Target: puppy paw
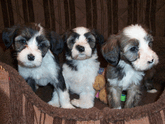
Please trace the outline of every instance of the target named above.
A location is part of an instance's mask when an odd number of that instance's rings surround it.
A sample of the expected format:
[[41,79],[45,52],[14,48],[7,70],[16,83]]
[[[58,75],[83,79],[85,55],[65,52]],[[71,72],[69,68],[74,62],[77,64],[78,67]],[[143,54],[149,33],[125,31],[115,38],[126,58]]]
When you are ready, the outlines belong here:
[[70,104],[65,104],[67,105],[64,105],[60,108],[64,108],[73,109],[76,108]]
[[60,106],[59,102],[56,102],[51,100],[51,101],[48,102],[48,104],[53,106],[56,107],[60,107]]
[[86,108],[84,109],[92,108],[94,106],[93,103],[87,103],[89,104],[83,104],[79,106],[82,108]]
[[120,107],[113,108],[116,109],[122,109],[120,105]]
[[157,90],[155,89],[150,89],[152,90],[147,90],[148,93],[157,93]]
[[95,104],[91,101],[87,101],[89,102],[85,101],[76,99],[73,99],[71,102],[73,105],[81,108],[87,108],[85,109],[92,108],[94,105]]
[[71,100],[71,102],[74,106],[79,107],[80,107],[80,100],[76,99],[72,99],[74,100]]

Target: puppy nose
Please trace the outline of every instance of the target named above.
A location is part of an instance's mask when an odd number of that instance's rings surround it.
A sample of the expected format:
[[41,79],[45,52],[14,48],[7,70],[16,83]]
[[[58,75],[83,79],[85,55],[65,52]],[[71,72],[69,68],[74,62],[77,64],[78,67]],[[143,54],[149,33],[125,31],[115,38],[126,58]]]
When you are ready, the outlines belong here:
[[36,57],[32,54],[28,54],[28,60],[33,61],[35,58]]
[[83,52],[85,49],[83,46],[77,45],[76,48],[79,52]]
[[148,64],[152,64],[154,61],[154,59],[150,60],[152,61],[148,61]]

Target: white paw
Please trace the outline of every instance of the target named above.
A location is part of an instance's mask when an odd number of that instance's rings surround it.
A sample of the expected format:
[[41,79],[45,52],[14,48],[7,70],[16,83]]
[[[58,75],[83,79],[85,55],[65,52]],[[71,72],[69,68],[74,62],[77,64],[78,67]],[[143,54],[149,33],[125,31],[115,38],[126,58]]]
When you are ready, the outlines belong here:
[[75,107],[70,104],[67,104],[60,107],[63,108],[74,109]]
[[56,102],[51,100],[51,101],[48,102],[48,104],[53,106],[56,107],[60,107],[60,106],[59,102]]
[[113,109],[122,109],[121,106],[119,107]]
[[91,101],[86,101],[75,99],[74,98],[71,102],[72,104],[78,107],[83,108],[87,108],[85,109],[89,108],[92,108],[94,105],[95,104]]
[[71,100],[71,102],[74,106],[79,107],[80,107],[80,100],[76,99],[72,99],[74,100]]
[[148,93],[156,93],[158,91],[155,89],[151,89],[153,90],[147,90]]

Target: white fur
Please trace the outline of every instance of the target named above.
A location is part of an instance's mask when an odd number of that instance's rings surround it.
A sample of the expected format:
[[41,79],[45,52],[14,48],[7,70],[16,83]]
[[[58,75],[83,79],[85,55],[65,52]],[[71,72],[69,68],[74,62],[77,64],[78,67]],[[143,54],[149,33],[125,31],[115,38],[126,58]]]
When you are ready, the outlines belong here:
[[58,82],[58,81],[56,77],[57,77],[57,72],[59,69],[59,68],[56,64],[53,59],[54,59],[54,57],[50,51],[49,49],[48,51],[43,59],[42,58],[41,65],[38,67],[33,68],[29,68],[22,66],[18,65],[18,70],[21,76],[25,78],[25,79],[29,77],[33,77],[31,78],[35,79],[36,83],[39,85],[45,86],[46,85],[47,85],[50,81],[52,85],[55,82],[59,83]]
[[[75,59],[82,59],[91,57],[92,51],[92,50],[90,46],[87,41],[86,37],[83,35],[88,32],[89,32],[89,29],[88,29],[84,27],[78,27],[72,30],[74,31],[80,35],[79,38],[75,39],[75,43],[72,49],[72,57]],[[83,52],[79,52],[76,48],[77,45],[83,46],[85,49],[85,51]]]
[[[75,108],[71,105],[68,91],[65,86],[64,81],[60,82],[58,78],[63,78],[61,74],[57,74],[61,71],[59,65],[52,52],[49,48],[52,41],[48,41],[47,36],[48,35],[55,35],[50,32],[45,33],[45,29],[39,24],[32,24],[32,25],[35,29],[28,27],[26,28],[23,24],[23,26],[13,26],[10,30],[10,28],[5,31],[4,34],[10,34],[14,33],[13,36],[17,35],[14,40],[16,42],[10,41],[12,43],[13,47],[17,53],[18,67],[19,74],[27,81],[34,91],[37,88],[33,87],[37,84],[41,86],[46,86],[49,82],[53,85],[55,90],[54,91],[52,99],[49,103],[50,104],[57,107],[61,106],[63,108]],[[38,44],[37,39],[38,41],[37,36],[45,37],[43,38],[43,42],[48,44]],[[4,36],[4,37],[9,43],[9,40],[8,36]],[[38,32],[35,27],[38,26],[40,30]],[[59,87],[61,82],[63,86]],[[18,30],[18,32],[14,32],[14,30]],[[30,30],[28,28],[31,28]],[[19,28],[22,27],[24,28]]]
[[156,93],[158,91],[155,89],[151,89],[153,90],[147,90],[148,93]]
[[122,88],[122,90],[127,90],[127,89],[133,82],[135,85],[139,85],[141,80],[142,80],[143,76],[144,76],[144,72],[137,71],[133,69],[130,65],[126,63],[122,60],[120,60],[119,65],[123,68],[123,72],[125,72],[125,76],[122,78],[123,79],[119,81],[117,77],[117,79],[108,79],[108,83],[109,82],[111,86],[117,86]]
[[58,90],[58,94],[56,90],[54,90],[52,99],[50,99],[52,100],[47,103],[49,104],[56,107],[60,107],[60,105],[59,101],[61,101],[61,107],[64,108],[74,108],[70,103],[70,96],[69,98],[68,90],[62,91],[59,89]]
[[[158,57],[154,51],[149,47],[149,42],[153,42],[148,39],[149,38],[150,38],[148,34],[141,26],[136,24],[137,25],[132,25],[125,28],[124,28],[121,36],[125,36],[119,39],[124,39],[123,41],[121,40],[120,42],[122,45],[122,42],[127,43],[124,47],[122,52],[124,53],[129,52],[130,56],[132,54],[136,55],[134,54],[136,53],[132,53],[131,48],[132,47],[129,42],[125,42],[128,38],[130,42],[133,41],[129,39],[135,39],[137,40],[139,44],[137,50],[138,48],[136,59],[133,61],[125,62],[125,60],[119,60],[118,66],[121,67],[122,72],[120,73],[124,74],[121,80],[118,77],[114,79],[110,79],[110,78],[107,79],[111,87],[111,91],[113,95],[113,99],[118,102],[120,100],[120,96],[118,96],[116,88],[117,87],[121,88],[121,90],[130,90],[131,87],[132,93],[128,95],[129,97],[126,102],[126,104],[129,103],[130,105],[127,106],[131,107],[131,104],[133,104],[134,101],[133,100],[135,99],[137,100],[135,96],[136,96],[137,91],[140,92],[139,89],[135,90],[135,92],[133,91],[135,86],[135,88],[140,85],[140,83],[142,80],[144,75],[145,75],[144,71],[149,69],[155,65],[158,64]],[[121,107],[122,106],[118,106],[117,109],[120,109]],[[128,100],[132,100],[132,103],[130,101]],[[124,57],[127,57],[127,55],[125,54],[126,56]],[[126,35],[126,39],[123,38],[125,38]],[[130,59],[128,58],[127,58],[128,60]],[[134,84],[133,86],[131,85]]]
[[79,34],[81,34],[81,35],[86,33],[90,31],[90,30],[84,27],[76,27],[78,28],[74,28],[73,31]]
[[[18,70],[21,76],[25,78],[32,77],[34,79],[35,79],[36,84],[40,85],[41,86],[45,86],[49,83],[51,83],[55,88],[56,84],[54,83],[60,83],[57,78],[58,74],[57,73],[59,69],[59,65],[58,67],[57,64],[54,60],[54,57],[50,50],[49,49],[45,56],[42,60],[41,65],[37,67],[33,68],[29,68],[18,65]],[[56,90],[54,90],[53,95],[51,101],[47,102],[51,105],[56,107],[60,107],[60,104],[63,109],[64,108],[75,108],[70,104],[69,93],[68,95],[68,90],[64,91],[62,91],[59,89],[57,89],[59,94],[58,95]],[[60,103],[59,102],[60,100]]]
[[73,60],[75,65],[77,65],[77,70],[79,71],[72,70],[68,65],[64,64],[63,67],[63,75],[65,79],[66,83],[68,89],[72,91],[72,92],[77,94],[80,95],[80,99],[78,100],[74,99],[74,100],[70,102],[78,107],[85,108],[89,108],[93,107],[94,103],[95,91],[93,88],[93,84],[98,73],[100,63],[95,61],[98,57],[96,52],[91,58],[83,60]]
[[44,34],[44,29],[41,25],[41,24],[36,25],[40,28],[39,33],[40,34]]
[[[142,71],[150,69],[152,67],[154,66],[152,65],[157,65],[159,61],[157,54],[151,49],[145,41],[140,41],[139,50],[140,58],[136,60],[136,61],[132,63],[136,70],[140,70]],[[152,61],[153,58],[153,62],[152,64],[148,64],[148,61]]]
[[[82,37],[78,40],[76,41],[79,41],[75,43],[72,49],[72,56],[73,58],[77,57],[79,59],[83,58],[82,59],[85,57],[91,57],[92,51],[89,44],[87,42],[84,36],[80,36]],[[80,45],[84,47],[85,49],[85,51],[83,52],[79,52],[75,47],[78,45]],[[82,40],[83,38],[84,40]]]
[[147,33],[140,25],[136,24],[137,25],[131,25],[123,29],[123,31],[124,35],[125,35],[131,38],[139,39],[143,39],[147,34]]
[[[78,27],[72,30],[75,32],[79,35],[76,39],[74,39],[75,42],[71,50],[71,56],[66,56],[67,60],[70,60],[75,68],[77,69],[73,69],[65,63],[64,62],[63,69],[63,74],[67,87],[67,89],[74,93],[78,94],[81,97],[78,99],[74,99],[70,102],[74,105],[81,108],[90,108],[94,106],[95,91],[93,87],[93,84],[98,73],[100,64],[97,60],[98,56],[97,55],[97,51],[96,49],[93,53],[91,47],[87,40],[89,40],[83,35],[85,34],[89,32],[90,32],[90,30],[84,27]],[[95,39],[94,35],[91,34],[91,37]],[[68,41],[70,40],[68,37]],[[78,49],[81,48],[83,49]]]
[[[137,39],[139,42],[139,52],[140,58],[136,60],[136,61],[132,63],[135,69],[141,71],[147,70],[151,68],[154,65],[158,64],[159,60],[157,55],[156,54],[148,45],[149,41],[145,40],[145,38],[147,35],[147,33],[140,25],[136,24],[137,25],[132,25],[127,27],[123,29],[123,34],[127,36],[131,39]],[[148,64],[148,61],[152,61],[153,58],[153,62],[152,64]]]
[[[40,50],[38,48],[36,40],[36,37],[40,35],[40,33],[36,33],[38,34],[34,34],[36,35],[30,39],[27,43],[27,47],[20,52],[17,57],[18,62],[21,62],[24,66],[31,67],[36,67],[41,65],[42,61],[42,54]],[[35,56],[35,60],[33,61],[29,61],[27,57],[28,54],[33,54]],[[17,40],[23,36],[18,36],[14,39]]]
[[[57,73],[59,69],[59,65],[58,67],[57,64],[54,60],[54,57],[50,50],[49,49],[45,56],[42,60],[42,62],[40,66],[33,68],[29,68],[18,65],[18,70],[21,76],[25,78],[31,77],[31,78],[35,79],[36,83],[41,86],[45,86],[49,83],[51,83],[55,88],[56,84],[54,83],[60,83],[57,78],[58,74]],[[75,108],[70,104],[69,93],[68,95],[68,90],[64,91],[62,91],[59,89],[57,89],[59,94],[58,95],[56,90],[54,90],[52,99],[48,103],[53,106],[58,107],[61,105],[62,108]],[[60,100],[60,105],[59,103]]]

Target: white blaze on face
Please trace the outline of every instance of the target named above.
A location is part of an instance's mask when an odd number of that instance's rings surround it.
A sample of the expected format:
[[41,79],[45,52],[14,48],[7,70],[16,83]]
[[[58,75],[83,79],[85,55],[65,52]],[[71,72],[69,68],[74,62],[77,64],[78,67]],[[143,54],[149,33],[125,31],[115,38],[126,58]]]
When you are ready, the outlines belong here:
[[147,33],[140,25],[136,24],[137,25],[132,25],[127,27],[123,29],[123,33],[130,38],[141,39],[143,39],[147,34]]
[[90,30],[84,27],[76,27],[78,28],[74,28],[73,31],[79,34],[84,34],[90,31]]
[[39,34],[43,34],[44,32],[44,31],[43,27],[39,24],[38,25],[39,29],[40,27]]
[[[152,66],[158,64],[158,57],[154,51],[150,48],[148,44],[149,44],[149,41],[146,41],[145,38],[147,35],[147,33],[141,26],[137,25],[133,25],[126,27],[123,31],[124,35],[125,35],[131,39],[137,39],[139,42],[139,52],[138,50],[139,58],[137,60],[132,63],[136,70],[142,70],[142,71],[150,69]],[[149,62],[154,61],[151,63]]]
[[[79,37],[76,39],[75,40],[75,44],[73,45],[72,52],[72,57],[75,59],[85,59],[90,58],[92,54],[92,50],[85,36],[84,35],[84,34],[89,32],[90,30],[84,27],[78,27],[72,30],[77,33],[78,35],[79,33]],[[79,45],[83,47],[84,47],[84,51],[82,52],[78,51],[76,47],[78,45]]]

